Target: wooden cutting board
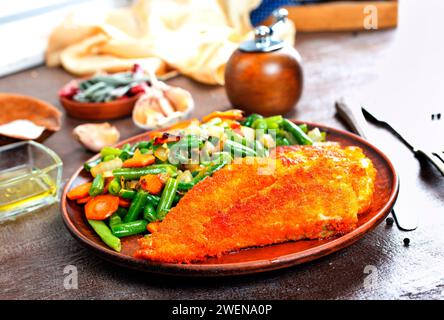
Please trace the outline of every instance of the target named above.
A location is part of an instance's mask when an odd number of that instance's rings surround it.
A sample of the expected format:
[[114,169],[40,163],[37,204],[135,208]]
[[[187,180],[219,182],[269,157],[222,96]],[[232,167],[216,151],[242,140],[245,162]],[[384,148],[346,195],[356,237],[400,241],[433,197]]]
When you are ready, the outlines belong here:
[[[393,28],[397,26],[398,16],[398,0],[374,1],[366,1],[356,0],[354,1],[331,1],[314,4],[309,4],[297,6],[289,6],[285,7],[289,13],[289,17],[295,24],[298,32],[344,31],[363,30],[367,30],[364,26],[364,19],[369,14],[367,10],[376,8],[378,22],[377,29],[382,29]],[[272,21],[268,19],[264,22],[267,24]]]

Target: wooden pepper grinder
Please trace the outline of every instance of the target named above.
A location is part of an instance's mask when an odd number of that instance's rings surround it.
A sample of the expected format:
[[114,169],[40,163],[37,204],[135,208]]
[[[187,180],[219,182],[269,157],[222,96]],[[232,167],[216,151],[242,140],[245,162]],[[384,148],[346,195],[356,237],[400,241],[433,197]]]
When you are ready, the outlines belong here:
[[225,73],[225,86],[228,97],[232,105],[238,108],[243,109],[249,113],[258,113],[266,116],[287,113],[295,106],[301,95],[303,84],[303,75],[300,56],[296,49],[273,37],[275,28],[287,19],[288,11],[284,9],[279,9],[272,12],[275,20],[271,27],[259,26],[255,28],[255,39],[241,43],[240,47],[234,52],[227,63]]

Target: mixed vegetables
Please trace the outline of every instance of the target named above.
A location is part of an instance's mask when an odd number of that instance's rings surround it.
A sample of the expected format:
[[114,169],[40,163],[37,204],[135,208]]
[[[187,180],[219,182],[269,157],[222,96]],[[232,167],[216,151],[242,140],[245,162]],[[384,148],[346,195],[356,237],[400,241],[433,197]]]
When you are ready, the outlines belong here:
[[249,156],[260,157],[268,157],[270,149],[277,146],[294,145],[310,145],[316,142],[325,141],[325,133],[316,128],[309,130],[306,124],[297,125],[281,116],[264,117],[255,113],[245,118],[241,110],[229,110],[224,112],[215,112],[206,116],[200,121],[193,119],[179,123],[165,131],[154,131],[149,133],[149,140],[136,142],[134,145],[126,144],[120,148],[106,147],[101,150],[100,157],[95,160],[85,163],[84,168],[93,176],[93,181],[77,186],[68,192],[67,197],[79,204],[85,204],[85,214],[91,226],[107,245],[118,252],[121,247],[120,238],[127,236],[155,231],[170,209],[178,203],[185,193],[198,183],[222,168],[236,158]]
[[123,72],[112,74],[98,74],[86,80],[82,81],[73,80],[63,87],[59,92],[59,96],[62,97],[80,102],[108,102],[132,97],[147,91],[150,79],[139,65],[135,65],[131,72]]

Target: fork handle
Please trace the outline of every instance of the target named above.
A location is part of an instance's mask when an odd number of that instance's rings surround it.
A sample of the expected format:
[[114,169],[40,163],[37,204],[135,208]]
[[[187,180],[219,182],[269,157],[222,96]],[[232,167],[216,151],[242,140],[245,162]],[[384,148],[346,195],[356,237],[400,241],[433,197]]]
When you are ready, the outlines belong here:
[[444,177],[444,159],[440,157],[432,152],[425,151],[420,149],[419,149],[415,151],[415,155],[419,155],[424,157],[428,159],[438,170]]

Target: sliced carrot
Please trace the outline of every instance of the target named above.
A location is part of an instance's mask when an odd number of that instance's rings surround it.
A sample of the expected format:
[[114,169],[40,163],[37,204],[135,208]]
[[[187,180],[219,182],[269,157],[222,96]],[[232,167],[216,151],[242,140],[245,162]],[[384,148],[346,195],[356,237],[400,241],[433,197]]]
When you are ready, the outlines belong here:
[[151,140],[157,137],[161,137],[165,132],[173,133],[173,132],[185,129],[193,125],[199,125],[200,121],[195,118],[179,122],[166,129],[153,131],[149,132],[148,135],[149,139]]
[[70,190],[67,194],[67,198],[71,200],[75,200],[87,197],[88,195],[89,197],[89,191],[92,184],[93,183],[89,182],[77,186]]
[[77,204],[84,204],[88,202],[92,197],[90,196],[86,196],[88,197],[78,199],[77,202]]
[[165,131],[166,130],[162,130],[158,131],[150,131],[148,134],[149,141],[150,140],[152,140],[157,137],[161,137]]
[[148,175],[143,176],[139,179],[142,189],[143,189],[148,192],[155,195],[159,194],[162,190],[164,185],[164,182],[161,176],[156,174],[150,174]]
[[217,111],[213,112],[206,116],[202,118],[202,122],[207,122],[217,117],[223,119],[235,120],[239,120],[243,118],[243,111],[238,109],[233,109],[225,111],[221,112],[222,111]]
[[119,206],[122,207],[126,208],[130,207],[131,203],[131,201],[127,199],[121,198],[119,198]]
[[153,233],[158,231],[160,226],[160,222],[158,221],[154,222],[152,222],[147,225],[147,230],[151,233]]
[[194,118],[191,119],[179,122],[178,123],[173,125],[167,129],[167,131],[171,131],[180,130],[187,128],[192,125],[199,125],[200,123],[200,121],[198,119]]
[[118,209],[119,205],[119,197],[107,194],[109,195],[101,195],[91,198],[87,203],[85,207],[85,212],[87,219],[98,220],[104,220],[110,216]]
[[155,158],[153,155],[149,154],[141,154],[139,150],[137,149],[134,154],[132,158],[128,159],[123,162],[123,167],[127,168],[140,167],[144,167],[154,163],[155,162]]
[[236,121],[233,121],[229,124],[231,129],[236,130],[240,130],[236,133],[240,133],[241,124],[240,123]]

